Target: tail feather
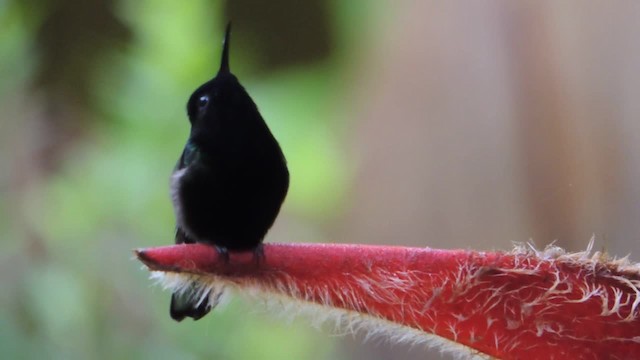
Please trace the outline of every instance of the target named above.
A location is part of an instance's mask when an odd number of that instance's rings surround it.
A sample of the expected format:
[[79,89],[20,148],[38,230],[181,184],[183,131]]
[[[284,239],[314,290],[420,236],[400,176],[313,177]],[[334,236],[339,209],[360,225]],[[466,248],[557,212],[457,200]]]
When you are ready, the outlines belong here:
[[182,289],[173,293],[171,298],[170,313],[171,317],[178,322],[182,321],[186,317],[190,317],[194,320],[198,320],[207,314],[221,302],[225,289],[224,285],[214,285],[204,289],[196,283],[191,283],[186,289]]
[[[204,291],[199,287],[192,283],[188,288],[173,293],[171,298],[170,309],[170,314],[171,318],[178,322],[182,321],[185,317],[190,317],[197,320],[208,314],[211,310],[216,305],[221,294],[221,290],[212,297],[212,290]],[[180,227],[176,227],[175,244],[188,243],[195,243],[185,233]],[[184,153],[179,162],[178,167],[182,165]]]
[[[178,322],[182,321],[185,317],[190,317],[194,320],[198,320],[208,314],[214,308],[218,305],[224,292],[224,285],[215,284],[208,287],[204,287],[196,282],[191,283],[173,293],[171,298],[170,309],[170,314],[171,318]],[[187,236],[183,229],[176,226],[175,243],[178,244],[187,243],[185,244],[195,243],[195,241]],[[183,160],[181,156],[179,166]]]
[[211,298],[211,291],[209,291],[203,296],[196,296],[199,294],[190,289],[179,293],[173,293],[171,298],[170,315],[173,319],[179,322],[183,320],[186,317],[190,317],[194,320],[198,320],[210,312],[214,305],[210,300]]

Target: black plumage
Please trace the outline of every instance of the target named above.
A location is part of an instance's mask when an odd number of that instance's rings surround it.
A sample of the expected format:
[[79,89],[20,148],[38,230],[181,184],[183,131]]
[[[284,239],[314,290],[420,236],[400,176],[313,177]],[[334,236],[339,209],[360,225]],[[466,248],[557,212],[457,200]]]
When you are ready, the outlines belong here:
[[[171,194],[177,221],[176,243],[205,243],[218,247],[224,255],[228,251],[254,251],[259,255],[264,236],[275,221],[289,186],[289,175],[285,158],[278,143],[272,134],[251,98],[235,76],[230,72],[229,57],[230,23],[226,31],[220,69],[215,77],[195,90],[188,101],[187,109],[191,130],[188,140],[171,178]],[[183,293],[172,295],[171,315],[177,322],[188,316],[196,320],[207,314],[211,308],[210,294],[200,296],[188,290]]]

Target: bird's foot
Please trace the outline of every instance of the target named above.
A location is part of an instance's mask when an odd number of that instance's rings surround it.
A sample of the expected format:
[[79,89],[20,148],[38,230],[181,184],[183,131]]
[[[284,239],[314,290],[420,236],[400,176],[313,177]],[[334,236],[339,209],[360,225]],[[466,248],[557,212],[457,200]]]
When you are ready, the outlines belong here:
[[262,243],[260,243],[255,247],[253,251],[254,257],[255,262],[258,267],[263,260],[264,262],[265,256],[264,251],[264,247]]
[[[257,266],[264,261],[265,257],[263,244],[261,243],[254,248],[252,252],[253,252],[253,258]],[[229,251],[226,247],[215,245],[214,246],[219,255],[222,259],[225,265],[228,265],[230,262],[230,256]]]
[[229,264],[230,260],[230,257],[228,249],[225,247],[214,245],[219,255],[223,260],[225,264]]

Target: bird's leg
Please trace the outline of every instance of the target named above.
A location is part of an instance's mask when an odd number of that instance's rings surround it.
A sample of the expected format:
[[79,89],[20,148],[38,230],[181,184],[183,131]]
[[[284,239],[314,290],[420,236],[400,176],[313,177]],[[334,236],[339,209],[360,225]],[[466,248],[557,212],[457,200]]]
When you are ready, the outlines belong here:
[[214,246],[216,250],[219,254],[223,260],[225,264],[229,264],[230,260],[230,257],[229,252],[227,248],[222,246],[214,245]]
[[182,228],[178,227],[176,229],[175,240],[176,245],[177,244],[181,244],[183,243],[187,244],[194,243],[196,242],[187,236],[187,235]]
[[260,243],[254,248],[253,252],[255,261],[257,266],[259,266],[262,260],[263,261],[265,257],[264,251],[264,247],[262,243]]

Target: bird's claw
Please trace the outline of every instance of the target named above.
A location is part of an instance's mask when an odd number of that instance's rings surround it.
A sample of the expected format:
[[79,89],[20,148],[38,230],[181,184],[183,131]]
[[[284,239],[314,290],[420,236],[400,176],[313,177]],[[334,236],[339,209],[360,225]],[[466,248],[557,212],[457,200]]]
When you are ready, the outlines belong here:
[[219,255],[223,260],[225,264],[228,264],[230,261],[230,257],[228,249],[225,247],[215,245],[215,247]]

